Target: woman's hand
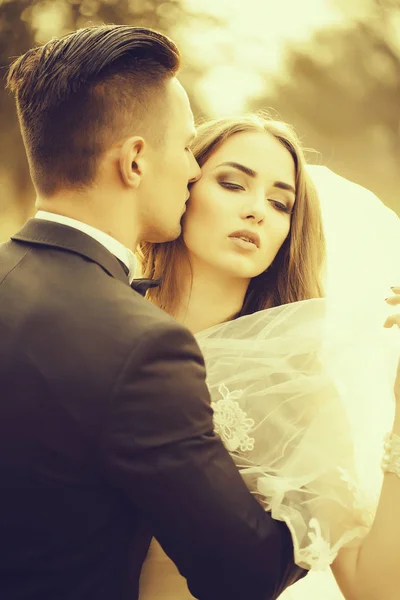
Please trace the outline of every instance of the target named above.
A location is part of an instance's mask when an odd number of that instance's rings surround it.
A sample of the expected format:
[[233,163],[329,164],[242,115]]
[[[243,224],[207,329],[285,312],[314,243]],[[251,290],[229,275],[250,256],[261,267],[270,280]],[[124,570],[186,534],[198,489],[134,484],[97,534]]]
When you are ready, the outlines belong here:
[[[385,299],[387,303],[392,306],[400,306],[400,286],[391,288],[394,294]],[[389,328],[396,325],[400,328],[400,309],[397,312],[387,318],[384,324],[384,327]]]
[[[400,327],[400,308],[395,313],[389,316],[384,323],[384,327],[389,328],[395,326]],[[393,295],[387,298],[386,301],[389,305],[399,307],[400,305],[400,286],[396,287],[392,287]],[[399,360],[396,379],[394,389],[397,406],[400,407],[400,360]]]

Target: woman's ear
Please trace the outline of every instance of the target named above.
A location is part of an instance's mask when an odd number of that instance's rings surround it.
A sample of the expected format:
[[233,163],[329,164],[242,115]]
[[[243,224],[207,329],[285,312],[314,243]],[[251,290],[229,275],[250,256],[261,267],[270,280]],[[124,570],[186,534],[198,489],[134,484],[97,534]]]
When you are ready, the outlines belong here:
[[143,138],[136,136],[127,139],[120,149],[119,166],[122,179],[125,185],[133,189],[137,189],[139,187],[143,173],[143,154],[145,143]]

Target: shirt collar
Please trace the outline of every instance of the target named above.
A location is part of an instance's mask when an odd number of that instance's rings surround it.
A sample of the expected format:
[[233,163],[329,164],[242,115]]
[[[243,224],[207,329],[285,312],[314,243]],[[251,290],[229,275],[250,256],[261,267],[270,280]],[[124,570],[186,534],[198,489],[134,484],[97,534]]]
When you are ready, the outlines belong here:
[[72,218],[46,211],[40,210],[35,214],[35,218],[59,223],[76,229],[90,236],[100,243],[129,269],[129,283],[132,283],[135,276],[137,261],[133,252],[114,238],[102,231],[87,224]]

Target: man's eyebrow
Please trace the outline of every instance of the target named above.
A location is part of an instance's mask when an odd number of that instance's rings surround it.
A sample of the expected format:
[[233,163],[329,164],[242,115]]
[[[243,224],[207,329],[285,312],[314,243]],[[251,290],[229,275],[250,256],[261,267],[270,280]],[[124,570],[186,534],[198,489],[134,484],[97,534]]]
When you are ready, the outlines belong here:
[[[257,172],[250,168],[239,163],[235,162],[225,162],[220,164],[217,168],[223,166],[229,166],[238,170],[253,178],[257,178]],[[294,187],[284,182],[278,181],[274,181],[273,187],[289,191],[296,195],[296,191],[295,191]]]

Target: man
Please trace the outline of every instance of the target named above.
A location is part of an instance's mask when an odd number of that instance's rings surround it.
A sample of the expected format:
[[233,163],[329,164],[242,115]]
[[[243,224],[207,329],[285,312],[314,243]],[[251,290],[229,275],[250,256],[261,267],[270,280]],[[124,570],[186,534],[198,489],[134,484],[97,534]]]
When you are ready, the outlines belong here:
[[194,596],[203,600],[275,598],[287,584],[304,574],[294,565],[291,538],[285,525],[272,520],[249,493],[213,428],[203,360],[192,334],[129,288],[134,275],[134,249],[141,240],[160,242],[177,238],[188,195],[188,184],[199,177],[199,168],[188,148],[195,129],[187,95],[177,79],[179,51],[169,39],[151,30],[121,26],[100,26],[77,31],[26,53],[12,65],[7,82],[15,96],[39,211],[0,251],[0,482],[0,598],[35,600],[132,600],[137,597],[139,573],[152,535],[156,537],[185,577]]

